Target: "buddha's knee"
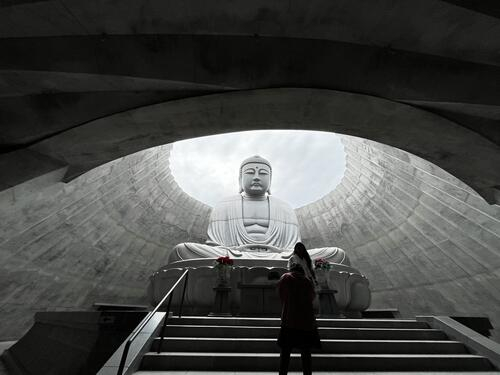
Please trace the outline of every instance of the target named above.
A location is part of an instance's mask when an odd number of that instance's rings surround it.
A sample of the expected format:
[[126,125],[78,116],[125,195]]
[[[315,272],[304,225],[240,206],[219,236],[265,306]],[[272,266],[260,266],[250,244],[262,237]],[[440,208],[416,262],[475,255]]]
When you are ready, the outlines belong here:
[[197,243],[191,243],[181,243],[175,246],[172,252],[169,257],[169,263],[176,261],[183,260],[195,259],[200,258],[210,258],[220,256],[219,252],[216,247],[211,246]]
[[339,248],[335,247],[326,247],[322,248],[319,248],[307,250],[313,260],[321,258],[327,260],[328,262],[346,265],[350,267],[350,261],[345,251]]
[[180,243],[174,247],[168,258],[168,263],[170,263],[181,260],[184,260],[184,256],[183,256],[186,251],[186,248],[185,243]]

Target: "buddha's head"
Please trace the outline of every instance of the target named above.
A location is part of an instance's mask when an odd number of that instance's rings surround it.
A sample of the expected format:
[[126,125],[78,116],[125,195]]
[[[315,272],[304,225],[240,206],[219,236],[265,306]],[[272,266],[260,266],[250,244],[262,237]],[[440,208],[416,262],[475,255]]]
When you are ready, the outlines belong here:
[[254,196],[263,196],[266,192],[270,195],[270,189],[272,173],[271,165],[269,161],[257,155],[245,159],[241,164],[239,180],[240,186],[240,193],[244,191],[247,195]]

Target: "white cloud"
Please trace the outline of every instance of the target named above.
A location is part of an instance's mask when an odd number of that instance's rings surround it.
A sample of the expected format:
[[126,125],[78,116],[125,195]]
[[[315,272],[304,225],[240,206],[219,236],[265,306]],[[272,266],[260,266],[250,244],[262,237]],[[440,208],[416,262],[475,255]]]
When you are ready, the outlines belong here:
[[259,155],[269,160],[273,169],[271,193],[295,207],[299,207],[317,200],[334,189],[340,181],[345,171],[345,158],[344,149],[339,137],[333,133],[304,131],[274,130],[232,133],[175,142],[170,159],[172,173],[178,184],[186,193],[203,202],[212,206],[224,197],[238,193],[238,174],[241,161],[252,155]]

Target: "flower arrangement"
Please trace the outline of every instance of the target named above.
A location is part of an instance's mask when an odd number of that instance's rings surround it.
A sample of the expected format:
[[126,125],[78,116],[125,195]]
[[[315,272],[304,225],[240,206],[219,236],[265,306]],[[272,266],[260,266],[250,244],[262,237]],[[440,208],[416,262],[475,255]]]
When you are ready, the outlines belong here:
[[214,269],[216,272],[216,286],[221,287],[226,287],[229,285],[229,281],[231,276],[232,267],[234,262],[229,256],[222,256],[217,258],[214,262]]
[[228,266],[232,266],[234,263],[233,259],[232,259],[228,256],[220,256],[222,257],[218,257],[214,262],[214,266],[217,267]]
[[314,263],[316,271],[317,270],[322,270],[327,271],[331,270],[332,266],[328,261],[323,258],[317,258],[319,259],[315,259]]

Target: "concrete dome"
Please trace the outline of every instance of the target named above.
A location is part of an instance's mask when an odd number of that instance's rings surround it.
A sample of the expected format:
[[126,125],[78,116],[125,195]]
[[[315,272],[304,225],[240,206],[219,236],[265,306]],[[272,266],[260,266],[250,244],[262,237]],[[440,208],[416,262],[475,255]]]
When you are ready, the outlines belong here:
[[370,2],[317,0],[302,2],[279,1],[262,3],[236,0],[207,3],[199,0],[47,1],[9,0],[0,6],[0,229],[1,339],[17,338],[29,325],[33,313],[40,310],[89,308],[94,301],[141,302],[148,274],[162,264],[172,243],[203,239],[209,207],[186,196],[175,184],[168,168],[169,146],[150,148],[197,136],[252,129],[299,129],[328,131],[370,139],[365,141],[347,139],[348,171],[340,187],[320,201],[297,210],[308,245],[335,242],[344,247],[372,281],[375,306],[396,305],[407,314],[425,312],[489,314],[500,327],[498,207],[500,200],[500,85],[500,13],[490,2],[431,0],[425,2],[384,0]]
[[[67,183],[58,183],[33,191],[30,183],[2,193],[1,233],[2,249],[1,276],[7,292],[2,299],[3,319],[0,333],[8,338],[18,337],[30,324],[33,312],[43,310],[72,310],[89,309],[94,302],[147,303],[145,292],[149,276],[166,262],[170,251],[177,243],[189,241],[204,242],[211,207],[190,197],[178,187],[169,169],[170,144],[153,148],[107,163]],[[345,249],[355,266],[369,277],[373,294],[373,307],[397,307],[408,316],[421,313],[490,315],[496,325],[500,323],[500,296],[496,291],[500,261],[498,246],[500,234],[500,206],[491,206],[469,187],[434,165],[400,150],[358,138],[343,136],[347,162],[346,172],[339,186],[323,198],[309,205],[296,209],[304,242],[309,246],[335,245]]]

